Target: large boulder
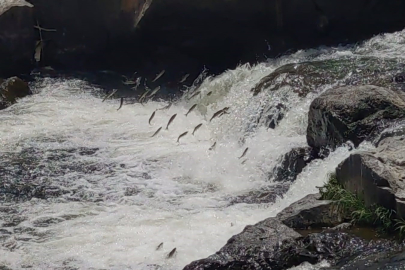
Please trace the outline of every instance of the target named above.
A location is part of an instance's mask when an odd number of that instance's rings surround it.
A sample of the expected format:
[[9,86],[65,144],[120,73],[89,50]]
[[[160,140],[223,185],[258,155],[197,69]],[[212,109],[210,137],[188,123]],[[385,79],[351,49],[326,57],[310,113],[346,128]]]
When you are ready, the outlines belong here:
[[[57,1],[47,0],[27,0],[35,6],[35,18],[41,27],[45,28],[52,31],[42,30],[42,36],[44,43],[42,61],[47,65],[68,67],[77,69],[81,67],[88,67],[104,64],[105,66],[108,61],[114,61],[110,64],[119,64],[119,59],[114,59],[113,53],[130,52],[134,36],[134,30],[150,4],[151,0],[61,0]],[[40,40],[39,30],[37,30],[37,40]]]
[[22,71],[29,70],[32,64],[32,60],[34,56],[34,50],[35,46],[34,41],[33,14],[33,6],[29,3],[23,0],[2,0],[0,3],[0,76],[10,76]]
[[28,95],[32,94],[32,93],[27,83],[23,81],[17,77],[13,77],[3,81],[0,78],[0,110],[4,109],[13,104],[16,103],[18,98],[22,98]]
[[370,85],[362,86],[350,86],[335,88],[327,91],[323,93],[311,103],[308,117],[307,138],[308,144],[315,149],[329,148],[333,149],[342,144],[350,140],[356,147],[364,140],[371,140],[377,136],[387,125],[401,118],[405,117],[405,93],[401,91]]
[[405,218],[405,135],[399,136],[388,137],[379,142],[377,149],[373,152],[360,152],[353,154],[339,165],[336,170],[336,176],[338,181],[346,189],[354,193],[363,198],[367,206],[379,205],[391,210],[396,210],[396,215],[400,218]]

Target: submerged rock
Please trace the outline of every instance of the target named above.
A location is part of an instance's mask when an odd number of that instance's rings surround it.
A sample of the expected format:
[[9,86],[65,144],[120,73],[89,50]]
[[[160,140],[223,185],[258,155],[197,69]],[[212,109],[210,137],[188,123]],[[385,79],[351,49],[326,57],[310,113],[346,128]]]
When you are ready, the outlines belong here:
[[380,142],[375,152],[361,152],[353,154],[339,165],[336,170],[336,177],[338,181],[346,189],[356,194],[364,199],[366,205],[370,206],[374,204],[382,206],[390,210],[395,210],[398,217],[405,218],[405,136],[398,136],[394,137],[387,137]]
[[34,54],[34,29],[32,24],[33,20],[33,5],[23,0],[1,0],[0,5],[0,76],[11,76],[18,72],[27,71],[31,67]]
[[307,139],[309,145],[315,149],[328,148],[334,148],[350,140],[357,147],[363,140],[370,140],[376,137],[384,128],[388,124],[398,119],[405,117],[405,93],[395,90],[369,85],[362,86],[350,86],[337,88],[326,91],[313,101],[310,107],[308,118]]
[[271,176],[271,179],[278,182],[283,181],[294,181],[297,177],[307,165],[317,157],[316,153],[309,147],[301,147],[299,148],[294,148],[283,156],[277,166],[275,167]]
[[2,82],[0,79],[0,110],[4,109],[13,104],[16,103],[18,98],[22,98],[28,95],[31,95],[32,93],[27,83],[23,81],[17,77],[12,77]]

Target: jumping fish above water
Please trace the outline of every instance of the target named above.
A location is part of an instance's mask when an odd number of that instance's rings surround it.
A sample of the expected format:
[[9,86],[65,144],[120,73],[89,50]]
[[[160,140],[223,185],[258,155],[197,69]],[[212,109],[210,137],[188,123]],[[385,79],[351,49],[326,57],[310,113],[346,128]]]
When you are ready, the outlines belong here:
[[243,165],[244,165],[248,159],[246,159],[240,163],[242,164]]
[[156,77],[152,82],[154,82],[160,78],[161,77],[162,77],[165,72],[165,70],[162,70]]
[[195,92],[192,96],[187,99],[190,100],[200,94],[201,94],[201,91],[199,90]]
[[162,108],[156,110],[164,110],[169,109],[172,105],[174,103],[169,103],[168,105]]
[[151,125],[151,122],[155,115],[156,111],[154,111],[149,119],[148,123],[149,121],[149,125]]
[[179,83],[182,83],[186,81],[190,74],[187,74],[183,76]]
[[246,154],[249,148],[246,148],[243,153],[238,159],[239,159],[243,158]]
[[194,135],[194,133],[204,124],[202,123],[198,125],[194,128],[194,129],[192,133],[193,137]]
[[120,105],[118,109],[117,110],[117,111],[121,109],[123,105],[124,99],[125,98],[121,97]]
[[162,127],[161,127],[150,137],[154,137],[155,136],[161,131]]
[[174,248],[167,256],[167,258],[171,258],[175,255],[176,251],[176,248]]
[[191,110],[192,111],[196,108],[197,104],[194,104],[185,115],[187,117],[190,112],[191,114]]
[[222,109],[214,113],[214,114],[210,120],[210,123],[214,118],[219,117],[226,113],[227,113],[227,112],[229,108],[230,107],[226,107]]
[[147,90],[139,99],[139,101],[142,105],[143,100],[145,99],[147,94],[148,94],[150,90]]
[[102,102],[103,102],[114,95],[118,90],[119,89],[115,89],[113,92],[105,97]]
[[163,246],[163,242],[159,244],[156,249],[157,250],[161,249]]
[[177,142],[178,142],[178,144],[180,139],[188,134],[188,131],[187,131],[183,133],[178,137]]
[[127,85],[132,85],[136,84],[136,81],[131,80],[125,76],[123,74],[122,77],[126,80],[121,82],[124,84]]
[[156,87],[148,97],[149,98],[153,96],[159,91],[161,87],[159,86],[157,87]]
[[212,93],[212,91],[211,91],[207,93],[207,96],[210,96]]
[[136,85],[131,88],[132,89],[137,90],[137,89],[139,86],[141,82],[142,78],[143,77],[138,77],[136,81],[135,81],[136,83],[134,84]]
[[176,118],[177,114],[174,114],[170,119],[168,122],[166,129],[167,131],[169,126],[171,123],[172,123],[175,118]]
[[210,151],[215,149],[216,145],[216,142],[214,142],[214,143],[209,149]]

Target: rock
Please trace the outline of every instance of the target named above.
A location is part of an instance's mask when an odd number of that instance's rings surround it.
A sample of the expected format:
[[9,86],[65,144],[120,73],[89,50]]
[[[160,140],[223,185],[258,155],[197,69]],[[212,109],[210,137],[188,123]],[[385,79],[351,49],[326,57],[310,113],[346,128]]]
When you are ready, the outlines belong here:
[[398,218],[405,218],[405,136],[397,136],[395,137],[387,137],[380,142],[375,152],[359,152],[351,155],[338,166],[336,170],[336,176],[338,181],[346,189],[354,193],[363,198],[368,207],[374,204],[379,205],[391,210],[395,210]]
[[280,183],[263,188],[260,190],[256,190],[248,192],[248,193],[237,196],[228,200],[232,204],[244,203],[249,204],[253,204],[274,203],[277,198],[281,197],[288,191],[290,187],[290,183]]
[[[41,27],[48,29],[52,29],[57,31],[42,31],[42,35],[44,42],[42,60],[45,65],[50,65],[55,68],[60,67],[77,69],[87,67],[87,68],[102,65],[105,67],[109,64],[115,66],[119,65],[119,59],[113,59],[116,53],[128,53],[133,50],[134,34],[135,28],[145,13],[150,4],[151,0],[117,0],[103,1],[81,0],[62,0],[58,1],[46,0],[29,0],[35,7],[35,17]],[[40,38],[38,29],[36,32],[37,41]]]
[[34,29],[32,24],[33,20],[33,6],[29,3],[23,0],[1,0],[0,5],[0,75],[5,77],[14,75],[15,73],[29,70],[32,64],[35,46],[34,41]]
[[381,133],[373,142],[374,146],[378,146],[380,142],[384,139],[389,137],[400,136],[404,136],[405,134],[405,120],[400,120],[395,122],[388,128],[387,128],[381,132]]
[[363,140],[371,140],[377,136],[384,128],[389,123],[401,118],[405,117],[405,93],[398,91],[370,85],[354,86],[341,87],[329,90],[323,93],[311,103],[308,118],[307,137],[308,145],[316,149],[327,148],[334,148],[350,140],[357,147]]
[[309,163],[317,157],[316,153],[309,147],[301,147],[299,148],[294,148],[289,152],[282,156],[281,160],[276,167],[275,167],[271,176],[271,179],[278,182],[283,181],[294,181],[296,178]]
[[205,259],[193,262],[185,267],[184,270],[188,270],[213,269],[218,270],[229,269],[269,269],[267,261],[273,257],[281,244],[285,241],[292,241],[300,237],[301,235],[274,218],[269,218],[252,226],[248,226],[239,234],[232,237],[222,249],[215,254]]
[[281,211],[276,217],[286,225],[291,228],[296,229],[301,229],[331,227],[335,226],[343,221],[343,216],[339,212],[335,204],[331,201],[324,200],[320,200],[320,194],[310,194]]
[[27,83],[23,81],[17,77],[12,77],[2,82],[2,84],[0,80],[0,110],[4,109],[13,104],[16,103],[18,98],[22,98],[28,95],[31,95],[32,93]]

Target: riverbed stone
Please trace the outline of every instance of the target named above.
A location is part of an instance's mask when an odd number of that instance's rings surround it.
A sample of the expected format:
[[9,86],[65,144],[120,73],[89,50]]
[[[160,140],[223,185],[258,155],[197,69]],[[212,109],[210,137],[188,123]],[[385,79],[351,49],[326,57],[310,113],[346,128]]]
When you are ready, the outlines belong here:
[[396,211],[397,218],[405,218],[405,136],[395,136],[393,137],[388,137],[382,140],[375,151],[364,151],[352,154],[337,167],[336,172],[336,177],[338,181],[346,189],[354,193],[363,198],[367,206],[376,205],[382,206],[388,209]]
[[34,29],[32,24],[33,20],[33,5],[23,0],[2,0],[0,3],[0,76],[12,76],[21,71],[27,71],[31,67],[34,54]]
[[28,95],[31,95],[32,93],[27,83],[17,77],[12,77],[8,79],[3,81],[0,78],[0,110],[8,107],[11,105],[16,103],[19,98],[22,98]]
[[307,140],[310,146],[316,149],[329,148],[333,149],[350,140],[356,147],[365,140],[371,140],[377,136],[386,126],[395,121],[405,117],[405,93],[401,91],[370,85],[364,85],[362,86],[349,86],[334,88],[323,93],[311,103],[308,117]]

